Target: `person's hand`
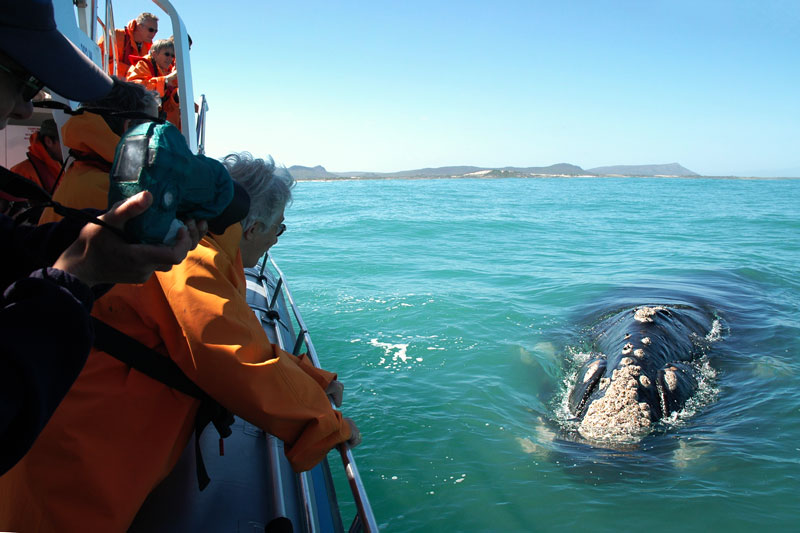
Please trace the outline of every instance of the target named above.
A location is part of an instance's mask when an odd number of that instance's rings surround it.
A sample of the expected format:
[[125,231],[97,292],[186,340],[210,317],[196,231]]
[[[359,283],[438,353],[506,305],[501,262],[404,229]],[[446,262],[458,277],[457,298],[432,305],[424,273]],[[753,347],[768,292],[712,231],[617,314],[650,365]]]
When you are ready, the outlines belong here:
[[[178,231],[176,240],[173,246],[141,244],[129,244],[111,231],[95,224],[87,224],[81,231],[78,237],[61,255],[52,267],[68,272],[90,286],[105,283],[144,283],[154,271],[167,271],[184,259],[189,250],[194,248],[207,230],[207,222],[185,221],[186,226]],[[152,203],[152,195],[146,190],[116,205],[100,218],[109,225],[122,229],[126,221],[145,211]]]
[[337,408],[341,406],[343,397],[343,391],[344,387],[342,383],[337,380],[333,380],[328,386],[325,391],[326,395],[330,397],[334,404]]
[[175,86],[177,85],[178,81],[177,74],[177,70],[173,70],[172,72],[165,77],[165,82],[170,85]]
[[203,220],[197,221],[193,219],[188,219],[183,221],[185,225],[189,235],[191,243],[190,250],[195,248],[201,239],[204,237],[208,230],[207,221]]
[[352,419],[348,418],[343,418],[350,425],[351,431],[351,437],[345,442],[352,448],[358,446],[362,441],[361,434],[355,423]]

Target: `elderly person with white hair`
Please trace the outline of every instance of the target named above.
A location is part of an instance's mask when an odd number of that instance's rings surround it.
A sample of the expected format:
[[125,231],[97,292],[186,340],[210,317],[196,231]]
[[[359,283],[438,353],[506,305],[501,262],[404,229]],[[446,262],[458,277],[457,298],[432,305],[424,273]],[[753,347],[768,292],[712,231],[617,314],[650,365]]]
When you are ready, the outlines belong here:
[[127,81],[142,85],[147,89],[157,92],[162,101],[161,111],[164,118],[180,128],[180,117],[179,104],[176,97],[178,84],[177,71],[174,67],[175,54],[174,41],[170,39],[156,40],[147,55],[136,60],[127,72]]
[[[109,50],[108,67],[107,73],[124,78],[132,63],[134,57],[146,55],[152,46],[153,40],[158,31],[158,17],[151,13],[143,12],[128,23],[124,29],[114,29],[113,36],[115,47]],[[105,54],[105,43],[106,35],[102,35],[98,41],[101,53]],[[117,71],[114,70],[114,57],[111,50],[116,51]]]
[[[250,208],[242,223],[233,224],[221,235],[208,234],[184,262],[168,272],[159,272],[141,287],[118,286],[96,303],[94,316],[175,362],[188,378],[228,410],[283,440],[286,457],[297,472],[313,468],[338,442],[360,443],[360,436],[355,424],[331,407],[328,394],[341,401],[341,385],[334,374],[315,368],[304,356],[296,357],[270,343],[258,319],[247,304],[244,268],[254,266],[285,230],[284,215],[295,182],[287,170],[245,152],[226,156],[222,163],[250,197]],[[79,523],[98,531],[126,531],[148,494],[169,474],[190,439],[200,401],[130,368],[107,353],[94,349],[79,379],[26,459],[0,480],[0,525],[17,530],[67,530]]]

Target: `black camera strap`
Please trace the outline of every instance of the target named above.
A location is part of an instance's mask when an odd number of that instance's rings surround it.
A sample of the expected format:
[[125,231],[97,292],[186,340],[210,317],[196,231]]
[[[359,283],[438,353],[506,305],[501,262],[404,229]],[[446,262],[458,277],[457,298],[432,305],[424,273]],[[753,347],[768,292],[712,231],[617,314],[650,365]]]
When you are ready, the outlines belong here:
[[141,373],[178,391],[201,401],[195,420],[195,442],[196,466],[199,488],[202,491],[210,481],[202,456],[200,445],[200,437],[207,424],[212,423],[220,436],[220,453],[222,454],[222,439],[232,435],[230,427],[234,422],[233,415],[192,381],[187,376],[173,360],[92,316],[95,332],[94,346]]
[[68,104],[55,100],[45,100],[33,103],[33,107],[54,110],[58,110],[72,116],[80,115],[86,112],[92,113],[107,117],[151,121],[162,125],[166,120],[138,111],[116,111],[111,108],[83,106],[73,110]]

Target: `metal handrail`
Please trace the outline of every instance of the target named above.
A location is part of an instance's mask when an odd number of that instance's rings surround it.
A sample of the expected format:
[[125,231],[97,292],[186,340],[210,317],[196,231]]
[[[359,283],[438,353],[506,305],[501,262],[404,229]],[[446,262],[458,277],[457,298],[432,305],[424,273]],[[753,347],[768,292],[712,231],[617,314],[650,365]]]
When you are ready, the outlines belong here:
[[[314,508],[312,504],[313,498],[311,494],[311,482],[308,471],[297,474],[298,482],[303,501],[302,508],[305,526],[305,531],[313,533],[319,529],[316,526],[318,519],[315,515]],[[256,309],[263,313],[274,311],[274,307],[282,285],[282,279],[276,285],[272,298],[269,302],[267,310]],[[279,347],[285,350],[285,346],[281,332],[278,326],[280,324],[287,327],[279,321],[271,318],[275,332],[276,341]],[[264,276],[264,267],[265,263],[262,260],[262,268],[259,274],[259,279],[266,298],[269,294],[269,287],[266,276]],[[275,440],[271,442],[271,451],[277,450],[277,438],[271,435],[269,436]],[[276,513],[280,516],[286,516],[284,503]],[[280,499],[284,499],[282,486],[280,488]]]
[[206,124],[206,114],[208,110],[208,103],[205,94],[201,94],[201,102],[199,106],[199,110],[196,129],[198,148],[197,154],[205,155],[205,146]]
[[197,141],[195,125],[194,99],[191,64],[189,54],[188,32],[182,20],[177,11],[169,0],[151,0],[170,17],[174,40],[175,62],[178,79],[178,92],[180,101],[179,105],[181,130],[191,151],[197,153]]
[[126,77],[127,73],[119,74],[118,55],[115,31],[116,27],[114,21],[112,0],[106,0],[105,17],[105,24],[97,19],[104,28],[105,44],[103,58],[103,70],[108,69],[109,59],[113,60],[113,65],[110,74],[115,75],[123,79]]
[[[337,445],[348,481],[357,509],[361,524],[365,531],[369,533],[378,533],[378,527],[354,458],[350,446],[345,442]],[[300,330],[298,337],[298,345],[301,337],[305,343],[308,350],[308,355],[315,367],[320,368],[319,358],[312,342],[307,328],[301,316],[298,308],[289,289],[285,276],[273,258],[268,255],[266,257],[272,265],[280,280],[278,287],[282,286],[284,294],[289,303]],[[265,282],[264,272],[267,261],[262,257],[261,271],[259,276],[262,280],[262,284],[267,295],[268,293],[268,286]],[[273,295],[272,302],[276,299]]]

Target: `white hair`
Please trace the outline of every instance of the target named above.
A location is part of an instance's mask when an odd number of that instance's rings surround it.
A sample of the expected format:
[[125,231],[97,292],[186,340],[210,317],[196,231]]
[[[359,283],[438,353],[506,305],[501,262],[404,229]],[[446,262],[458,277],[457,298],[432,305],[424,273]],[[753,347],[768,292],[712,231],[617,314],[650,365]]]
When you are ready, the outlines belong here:
[[276,223],[280,213],[291,201],[291,190],[296,182],[287,169],[281,166],[276,166],[270,155],[265,159],[255,158],[248,152],[230,153],[223,158],[222,162],[234,180],[238,182],[246,190],[250,197],[250,209],[248,214],[242,222],[242,226],[246,230],[254,224],[260,222],[267,228]]

